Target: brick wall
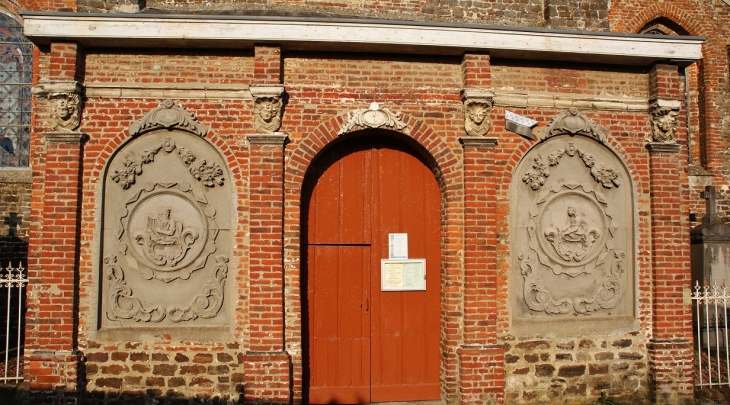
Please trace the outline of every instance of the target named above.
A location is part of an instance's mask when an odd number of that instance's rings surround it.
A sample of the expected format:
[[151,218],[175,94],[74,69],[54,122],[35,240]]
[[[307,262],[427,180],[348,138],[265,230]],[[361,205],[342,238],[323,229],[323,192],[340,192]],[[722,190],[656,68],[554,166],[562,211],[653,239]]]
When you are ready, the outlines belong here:
[[[654,250],[662,242],[651,231],[653,209],[672,204],[673,195],[658,201],[651,192],[650,156],[645,146],[651,135],[646,105],[652,88],[648,68],[490,59],[487,54],[459,57],[283,52],[276,46],[258,46],[253,50],[82,49],[83,62],[62,58],[64,44],[43,51],[39,60],[40,78],[83,78],[87,93],[81,129],[90,138],[84,143],[79,173],[81,186],[77,269],[78,312],[75,353],[38,354],[27,362],[33,373],[52,373],[54,378],[40,378],[35,388],[63,386],[74,390],[77,373],[85,398],[94,403],[159,401],[215,401],[259,400],[268,395],[300,402],[304,387],[300,274],[301,186],[309,163],[335,139],[349,112],[366,108],[373,102],[398,113],[409,129],[399,138],[419,144],[437,176],[442,193],[441,374],[442,398],[451,402],[477,403],[490,395],[474,368],[479,363],[498,373],[504,358],[504,402],[514,404],[541,402],[592,402],[602,390],[630,402],[647,397],[652,377],[650,369],[665,360],[652,340],[672,313],[664,314],[654,306]],[[131,338],[111,338],[98,329],[101,203],[107,161],[129,138],[128,127],[166,99],[173,99],[211,130],[207,137],[228,163],[235,186],[236,213],[229,290],[231,318],[227,329],[217,337],[173,338],[163,330]],[[505,109],[537,120],[542,129],[570,103],[575,103],[590,119],[609,130],[608,144],[627,165],[636,201],[637,240],[635,269],[637,278],[635,327],[602,335],[583,333],[517,335],[510,332],[507,287],[516,276],[511,261],[509,187],[515,168],[534,143],[505,130],[503,116]],[[488,2],[475,11],[441,2],[380,2],[367,10],[350,11],[349,2],[265,3],[265,11],[335,12],[378,17],[415,16],[419,19],[544,26],[542,1]],[[48,102],[38,99],[32,140],[34,181],[30,220],[22,224],[37,241],[30,249],[31,263],[39,273],[56,231],[49,227],[55,194],[53,171],[42,134],[50,129]],[[652,19],[643,2],[619,2],[605,19],[606,1],[547,2],[550,27],[605,30],[607,20],[616,31],[635,32]],[[282,127],[289,139],[287,145],[255,150],[247,138],[254,134],[249,84],[276,84],[283,80],[288,96]],[[719,94],[724,70],[708,61],[690,78],[698,90],[690,121],[711,151],[722,150]],[[466,151],[458,139],[464,136],[461,88],[489,88],[497,92],[489,137],[498,140],[486,156]],[[56,305],[55,288],[68,288],[68,282],[51,279],[32,288],[30,317],[42,317],[43,305]],[[265,274],[272,281],[274,306],[253,305],[252,278]],[[147,2],[147,6],[180,9],[204,8],[203,3],[193,2]],[[696,146],[691,153],[722,173],[724,163]],[[465,220],[478,221],[485,203],[493,214],[490,223],[466,229]],[[690,202],[694,191],[681,173],[672,181],[682,182],[682,201]],[[252,219],[281,233],[251,236]],[[467,236],[491,234],[489,250],[467,241]],[[717,35],[706,27],[689,33],[714,35],[707,52],[717,57]],[[35,336],[54,338],[48,325],[30,323]],[[483,280],[479,271],[485,257],[493,274]],[[681,240],[671,240],[681,260],[685,252]],[[217,7],[255,7],[249,4],[217,2]],[[466,191],[489,193],[467,203]],[[688,227],[679,217],[690,209],[673,210],[680,228]],[[105,2],[97,7],[106,10],[128,3]],[[684,318],[670,334],[683,337]],[[678,144],[686,151],[686,132],[679,131]],[[494,347],[461,347],[466,343],[494,343]],[[560,98],[561,105],[547,105],[545,95]],[[464,293],[472,280],[479,294]],[[465,178],[462,173],[469,164],[477,166]],[[265,191],[276,184],[284,185],[270,195]],[[268,252],[270,261],[260,261],[260,252]],[[663,6],[655,12],[672,12],[672,8]],[[60,276],[69,277],[66,264]],[[672,292],[682,285],[669,283]],[[674,158],[681,168],[686,160]]]

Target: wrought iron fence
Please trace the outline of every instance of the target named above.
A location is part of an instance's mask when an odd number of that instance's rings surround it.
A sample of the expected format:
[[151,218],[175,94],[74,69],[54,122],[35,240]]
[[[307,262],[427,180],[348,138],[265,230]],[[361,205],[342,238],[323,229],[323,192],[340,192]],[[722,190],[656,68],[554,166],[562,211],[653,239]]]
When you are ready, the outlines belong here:
[[724,285],[702,286],[696,283],[692,294],[695,340],[696,344],[695,351],[696,372],[695,379],[695,386],[700,387],[725,386],[730,385],[730,349],[728,331],[728,311],[730,303],[730,292]]
[[0,356],[0,383],[19,382],[23,380],[22,373],[23,338],[25,303],[25,291],[28,284],[26,269],[20,263],[17,268],[9,267],[0,270],[0,314],[5,314],[4,323],[3,338],[0,342],[5,344],[1,347],[5,350]]

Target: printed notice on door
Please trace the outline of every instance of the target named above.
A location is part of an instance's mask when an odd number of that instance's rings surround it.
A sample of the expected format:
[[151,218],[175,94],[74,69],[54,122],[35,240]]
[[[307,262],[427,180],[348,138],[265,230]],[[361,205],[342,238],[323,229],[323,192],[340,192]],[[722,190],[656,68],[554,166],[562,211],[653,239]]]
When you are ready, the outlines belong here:
[[381,259],[381,291],[413,291],[426,290],[426,272],[425,259],[407,259],[403,260],[389,259]]

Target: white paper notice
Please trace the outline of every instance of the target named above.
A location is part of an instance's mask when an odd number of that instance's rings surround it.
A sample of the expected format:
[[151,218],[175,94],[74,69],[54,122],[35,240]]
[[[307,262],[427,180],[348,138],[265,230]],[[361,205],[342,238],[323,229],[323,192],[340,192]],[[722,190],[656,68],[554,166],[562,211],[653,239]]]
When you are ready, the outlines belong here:
[[408,259],[408,237],[407,233],[389,233],[389,259]]

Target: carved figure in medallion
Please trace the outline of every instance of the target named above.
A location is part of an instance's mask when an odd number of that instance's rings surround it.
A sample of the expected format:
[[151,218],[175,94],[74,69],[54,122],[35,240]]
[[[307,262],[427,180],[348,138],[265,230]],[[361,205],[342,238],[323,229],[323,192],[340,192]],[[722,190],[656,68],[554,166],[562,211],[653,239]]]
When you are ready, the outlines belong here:
[[281,118],[282,100],[278,97],[260,97],[255,99],[254,110],[255,117],[254,124],[254,128],[258,133],[269,134],[277,131],[281,126]]
[[465,104],[466,109],[465,126],[466,133],[470,136],[484,136],[488,132],[492,125],[492,121],[489,117],[491,110],[491,104],[487,102],[477,101],[467,101]]
[[137,234],[135,239],[138,244],[145,246],[145,252],[148,258],[153,261],[156,265],[161,266],[173,267],[184,258],[187,252],[198,237],[197,232],[189,228],[185,229],[183,223],[170,217],[171,209],[164,208],[159,211],[157,218],[148,217],[147,222],[147,234]]
[[589,223],[579,216],[578,216],[574,207],[567,207],[567,220],[565,224],[555,229],[548,229],[545,233],[545,237],[550,241],[556,252],[562,258],[567,261],[573,261],[580,262],[586,255],[595,242],[600,238],[601,232],[596,228],[589,229]]
[[673,142],[674,135],[676,130],[678,111],[675,110],[669,107],[662,107],[653,103],[651,113],[652,121],[651,119],[653,139],[656,142]]
[[81,105],[81,99],[79,95],[75,93],[60,93],[49,96],[52,102],[53,130],[72,131],[78,128],[80,123]]

